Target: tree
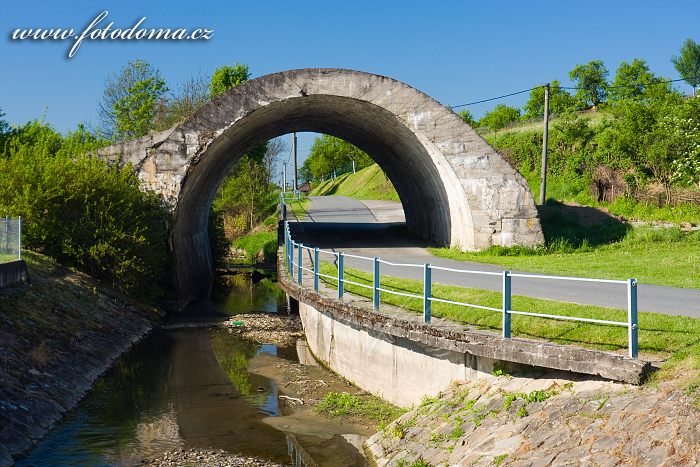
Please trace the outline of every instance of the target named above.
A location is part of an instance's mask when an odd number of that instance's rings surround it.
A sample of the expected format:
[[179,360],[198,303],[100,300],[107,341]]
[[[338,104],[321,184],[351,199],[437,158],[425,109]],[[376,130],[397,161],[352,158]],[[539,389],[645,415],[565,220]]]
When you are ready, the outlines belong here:
[[[562,89],[558,80],[553,80],[550,85],[549,104],[550,113],[557,114],[563,114],[569,111],[575,110],[576,106],[576,99],[570,94],[566,90]],[[530,118],[542,117],[544,114],[544,86],[538,86],[531,91],[529,99],[524,108],[525,112],[525,117]]]
[[[126,139],[130,135],[120,135],[117,126],[131,131],[137,128],[145,134],[155,126],[155,116],[158,107],[163,105],[161,101],[167,89],[159,71],[148,63],[142,60],[135,60],[127,63],[118,74],[107,77],[102,99],[98,105],[99,132],[103,138],[113,140]],[[136,110],[139,118],[148,120],[131,125],[124,121],[132,118],[128,111]],[[122,109],[118,121],[117,105]],[[139,93],[138,97],[132,94]]]
[[498,104],[494,109],[483,116],[479,121],[479,126],[487,127],[496,134],[501,129],[505,127],[510,123],[517,121],[520,117],[520,111],[519,109],[501,104]]
[[151,130],[155,128],[156,113],[167,88],[164,81],[158,77],[154,76],[139,80],[127,89],[127,94],[121,98],[114,104],[115,132],[116,139],[121,140],[133,139],[147,134]]
[[681,76],[693,89],[693,95],[697,96],[697,89],[700,84],[700,44],[696,43],[693,39],[688,38],[684,43],[680,51],[680,56],[673,56],[671,61]]
[[476,121],[471,114],[469,110],[463,110],[459,112],[458,113],[458,114],[462,120],[468,124],[473,127],[477,126],[477,122]]
[[0,110],[0,137],[1,137],[9,131],[9,127],[8,122],[4,120],[5,114],[2,110],[1,108]]
[[224,66],[217,69],[212,77],[210,84],[210,97],[213,98],[238,85],[250,78],[250,74],[248,65],[237,63],[232,67],[230,66]]
[[268,188],[272,180],[277,174],[277,166],[280,155],[288,150],[288,145],[280,138],[275,138],[275,139],[268,141],[265,147],[266,150],[262,160],[262,163],[265,169],[265,187]]
[[578,89],[576,96],[583,107],[598,106],[606,100],[608,84],[607,81],[608,71],[602,60],[594,60],[583,65],[579,64],[570,71],[569,76],[575,82]]
[[632,99],[639,100],[649,96],[653,96],[656,91],[649,88],[657,86],[663,91],[670,91],[668,84],[660,84],[661,80],[652,73],[646,63],[643,59],[635,59],[630,63],[626,62],[622,62],[619,66],[616,72],[615,78],[609,90],[610,99],[613,101],[620,101],[624,99]]
[[200,73],[199,75],[190,78],[178,85],[177,89],[173,90],[167,101],[166,110],[157,114],[156,129],[163,130],[170,128],[193,115],[205,104],[209,101],[210,95],[209,88],[210,78]]
[[306,159],[302,168],[302,174],[307,176],[310,174],[313,179],[320,179],[331,174],[335,170],[346,169],[350,169],[354,160],[356,169],[360,169],[371,165],[373,161],[370,156],[350,143],[340,138],[328,135],[324,135],[315,139],[311,147],[309,157]]

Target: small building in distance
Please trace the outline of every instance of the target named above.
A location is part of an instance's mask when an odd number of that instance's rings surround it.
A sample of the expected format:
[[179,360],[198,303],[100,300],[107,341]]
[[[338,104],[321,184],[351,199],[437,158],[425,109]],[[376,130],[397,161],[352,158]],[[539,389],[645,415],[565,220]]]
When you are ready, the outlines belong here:
[[308,194],[311,190],[311,187],[309,181],[305,181],[302,185],[299,186],[299,191],[304,194]]

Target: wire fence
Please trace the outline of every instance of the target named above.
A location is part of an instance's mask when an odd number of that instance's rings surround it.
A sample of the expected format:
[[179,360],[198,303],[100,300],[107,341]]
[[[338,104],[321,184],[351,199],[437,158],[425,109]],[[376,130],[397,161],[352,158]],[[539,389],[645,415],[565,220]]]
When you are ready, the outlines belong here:
[[21,242],[22,226],[22,218],[12,218],[8,216],[0,219],[0,263],[4,263],[21,259],[21,250],[22,246]]
[[[434,302],[494,312],[502,314],[502,338],[511,338],[511,327],[513,316],[521,315],[547,319],[580,322],[602,325],[623,327],[627,329],[628,339],[628,353],[630,358],[638,358],[638,327],[637,279],[615,280],[514,273],[510,271],[490,272],[450,268],[435,266],[428,263],[418,264],[390,262],[377,257],[368,257],[312,247],[296,241],[292,238],[288,221],[284,218],[284,242],[286,271],[300,286],[304,286],[304,274],[309,272],[313,281],[313,290],[318,292],[320,278],[327,279],[337,284],[337,300],[343,300],[346,284],[357,286],[371,291],[371,298],[374,310],[379,311],[381,304],[381,294],[385,293],[421,300],[423,304],[423,321],[428,325],[431,320],[431,309]],[[530,279],[574,284],[584,282],[592,282],[621,285],[626,293],[627,303],[627,321],[617,321],[515,310],[512,306],[512,283],[514,278]],[[502,304],[500,308],[437,297],[433,294],[432,287],[434,282],[432,278],[433,271],[445,271],[469,275],[481,275],[498,276],[501,282]],[[383,286],[381,282],[381,264],[393,267],[404,268],[418,268],[423,270],[422,294],[396,290]],[[345,258],[351,258],[369,261],[372,265],[372,280],[364,283],[346,279]],[[320,273],[321,255],[327,255],[332,257],[337,266],[337,275]],[[311,261],[304,262],[305,251],[311,256]]]

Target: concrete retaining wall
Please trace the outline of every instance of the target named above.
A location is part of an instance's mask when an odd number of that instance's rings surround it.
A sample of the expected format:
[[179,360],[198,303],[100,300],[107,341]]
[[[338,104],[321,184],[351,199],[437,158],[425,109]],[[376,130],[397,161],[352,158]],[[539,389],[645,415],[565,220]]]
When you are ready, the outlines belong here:
[[490,375],[495,360],[487,358],[477,358],[471,354],[430,347],[420,343],[379,331],[369,329],[316,310],[313,306],[300,302],[299,311],[309,346],[314,355],[326,365],[358,386],[396,405],[408,407],[419,402],[425,395],[433,395],[445,389],[455,380],[471,380]]
[[26,265],[23,260],[14,261],[0,264],[0,289],[23,283],[25,283],[28,279],[28,274]]
[[[619,354],[520,338],[504,339],[494,332],[447,329],[373,311],[370,304],[344,302],[298,285],[278,266],[278,284],[298,306],[310,348],[314,355],[332,369],[361,387],[396,404],[406,406],[419,401],[425,394],[434,394],[448,386],[451,381],[480,378],[490,373],[495,361],[502,362],[512,371],[521,368],[543,368],[597,376],[612,380],[634,384],[641,384],[652,369],[649,363]],[[283,265],[281,249],[278,258],[278,265]]]

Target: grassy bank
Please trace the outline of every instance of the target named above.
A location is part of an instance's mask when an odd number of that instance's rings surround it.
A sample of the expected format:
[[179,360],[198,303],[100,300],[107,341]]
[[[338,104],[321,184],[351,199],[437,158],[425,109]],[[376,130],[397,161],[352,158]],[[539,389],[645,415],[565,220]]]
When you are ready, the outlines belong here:
[[276,259],[277,243],[277,230],[272,231],[260,231],[247,234],[236,239],[232,243],[232,247],[245,252],[246,261],[250,263],[261,262],[270,262],[274,263]]
[[310,194],[316,196],[325,196],[330,195],[347,196],[359,199],[384,200],[400,201],[397,193],[389,180],[376,163],[361,170],[354,174],[350,173],[341,175],[334,180],[328,180],[314,188]]
[[[670,360],[655,378],[686,378],[684,383],[689,391],[698,391],[700,387],[700,319],[647,312],[639,312],[639,349],[641,358],[653,357]],[[584,323],[569,322],[526,316],[514,316],[512,320],[512,332],[514,337],[541,339],[561,344],[570,344],[603,350],[624,352],[628,345],[626,328]],[[573,316],[625,322],[627,318],[626,311],[588,305],[582,305],[513,295],[512,302],[513,309],[556,315]],[[433,302],[431,314],[479,329],[501,331],[501,313],[443,303]],[[501,306],[501,293],[490,291],[437,284],[433,284],[432,292],[435,297],[497,308]],[[420,281],[381,276],[382,288],[403,292],[422,295],[423,287]],[[382,292],[382,303],[397,306],[416,313],[422,313],[422,300]],[[373,275],[352,268],[345,268],[346,279],[371,285]],[[347,283],[344,289],[349,293],[370,298],[371,290]],[[323,261],[320,272],[330,275],[338,274],[335,265]],[[329,286],[336,287],[336,281],[325,280]]]
[[684,232],[677,228],[662,228],[644,227],[629,230],[621,239],[610,243],[592,244],[584,240],[577,246],[573,246],[564,236],[549,240],[547,247],[533,249],[520,247],[494,247],[478,252],[465,252],[448,248],[429,248],[430,252],[436,256],[462,261],[469,261],[499,265],[505,269],[510,269],[551,274],[623,280],[636,277],[641,283],[690,288],[700,288],[700,232]]

